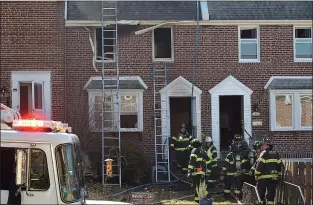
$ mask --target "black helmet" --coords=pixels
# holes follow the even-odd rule
[[[262,141],[262,144],[265,144],[272,145],[272,140],[268,137],[264,137]]]
[[[197,139],[194,139],[192,140],[190,145],[195,148],[197,147],[201,147],[202,145],[201,141]]]
[[[235,134],[234,139],[234,141],[242,141],[243,139],[243,137],[241,135],[237,134]]]
[[[253,149],[255,150],[261,147],[262,146],[262,142],[256,141],[253,145]]]

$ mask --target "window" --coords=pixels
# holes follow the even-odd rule
[[[81,168],[80,163],[80,159],[76,156],[79,155],[73,144],[64,144],[56,147],[56,156],[57,168],[59,179],[60,185],[60,192],[61,198],[63,202],[74,202],[79,200],[82,198],[81,191],[83,184]]]
[[[271,91],[270,103],[271,109],[271,127],[272,131],[277,131],[281,130],[281,131],[304,130],[312,130],[312,91]]]
[[[103,37],[104,43],[103,41],[104,60],[107,61],[115,61],[115,57],[116,41],[115,32],[114,28],[105,28],[103,34],[104,35]],[[101,61],[102,57],[102,28],[96,28],[95,36],[96,48],[96,59],[97,61]]]
[[[153,30],[153,59],[156,61],[172,61],[173,59],[173,39],[172,28],[158,28]]]
[[[295,27],[294,32],[294,55],[295,61],[312,61],[312,27]]]
[[[30,174],[30,190],[48,190],[50,186],[47,161],[45,153],[41,150],[37,149],[31,149],[31,155]]]
[[[249,28],[239,27],[239,61],[242,62],[259,62],[259,29],[254,27],[255,28]]]
[[[29,179],[29,187],[30,191],[44,191],[48,190],[50,186],[50,182],[47,161],[45,153],[39,149],[31,149],[31,157],[29,169],[30,170]],[[15,182],[15,164],[16,148],[12,147],[1,147],[1,190],[9,190],[9,187],[12,182]],[[22,149],[26,152],[27,152],[27,149]]]
[[[39,83],[34,83],[34,108],[37,109],[41,109],[43,108],[42,104],[43,96],[42,98],[43,88],[43,84]]]
[[[121,131],[142,131],[143,127],[143,91],[120,91],[120,127]],[[117,130],[118,126],[117,122],[118,112],[117,98],[115,94],[112,95],[110,91],[105,93],[104,102],[104,126],[106,131],[111,130]],[[102,96],[101,91],[97,92],[89,92],[89,105],[90,119],[89,123],[92,130],[96,132],[100,132],[102,127],[102,114],[101,116],[102,108]]]

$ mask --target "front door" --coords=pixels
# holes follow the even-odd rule
[[[37,119],[42,119],[51,120],[51,100],[50,77],[50,73],[38,72],[33,72],[27,72],[23,73],[23,72],[12,73],[12,109],[13,109],[21,114],[22,118],[29,118],[33,117]]]

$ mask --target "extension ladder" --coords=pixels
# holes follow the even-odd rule
[[[101,56],[102,64],[102,93],[103,97],[102,110],[102,184],[113,185],[118,185],[121,187],[121,154],[120,118],[120,83],[118,61],[118,46],[117,23],[117,1],[113,2],[107,1],[102,1],[102,58]],[[105,159],[113,159],[112,166],[112,177],[108,178],[106,174],[106,164]],[[110,77],[108,78],[104,76],[105,64],[110,70]],[[106,184],[107,180],[112,182]],[[110,62],[110,67],[106,64]],[[113,41],[113,43],[108,43]]]
[[[155,178],[156,182],[167,181],[171,181],[171,175],[169,149],[169,141],[170,133],[166,133],[165,130],[169,131],[169,125],[170,127],[168,108],[169,104],[168,101],[168,97],[166,94],[165,99],[161,99],[161,95],[160,95],[159,91],[167,85],[167,68],[166,64],[163,66],[156,66],[154,63],[153,68],[153,80],[154,86],[153,84],[154,92],[154,124],[155,146]],[[161,178],[163,174],[163,179]]]

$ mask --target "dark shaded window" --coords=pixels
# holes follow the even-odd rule
[[[257,28],[251,28],[253,29],[247,28],[241,28],[240,31],[240,59],[243,60],[257,60],[258,58],[258,35]]]
[[[240,34],[241,32],[241,34],[240,38],[243,39],[257,39],[257,29],[241,29]]]
[[[305,28],[301,29],[295,29],[295,37],[298,38],[311,38],[311,28]]]
[[[298,59],[312,59],[312,29],[310,28],[296,28],[295,31],[295,58]]]
[[[172,59],[172,35],[171,28],[158,28],[154,30],[154,58]]]
[[[105,28],[103,34],[104,34],[103,39],[104,40],[103,45],[104,56],[104,60],[115,60],[114,53],[115,55],[115,32],[114,30],[113,32],[113,28]],[[102,58],[102,30],[101,28],[97,28],[96,31],[96,41],[97,47],[96,45],[97,50],[96,52],[97,56],[96,60],[101,60]],[[108,31],[108,30],[112,30],[112,31]]]

